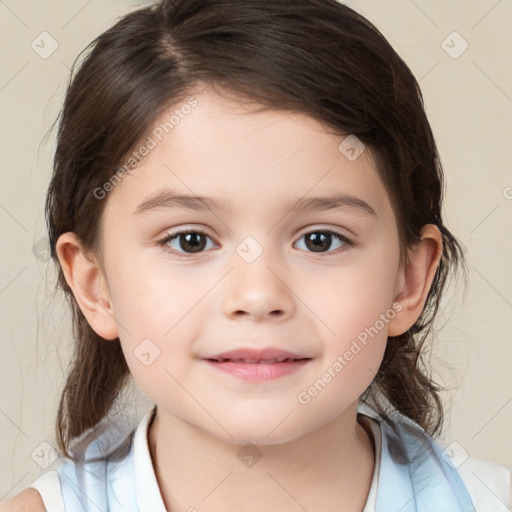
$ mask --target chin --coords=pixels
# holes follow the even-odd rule
[[[209,434],[226,443],[237,445],[245,445],[249,443],[255,445],[264,446],[277,445],[293,441],[301,437],[304,433],[303,426],[293,425],[287,421],[281,415],[275,419],[271,418],[264,421],[260,417],[258,421],[248,417],[241,418],[237,421],[230,421],[224,420],[222,424],[227,432],[223,429],[217,429],[214,433],[209,430]]]

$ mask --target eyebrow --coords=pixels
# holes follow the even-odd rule
[[[232,213],[231,204],[227,201],[209,197],[194,196],[175,193],[174,191],[167,189],[163,189],[158,191],[151,195],[138,205],[133,213],[135,215],[146,213],[158,208],[175,209],[187,209],[201,211],[211,210],[215,212]],[[302,198],[293,203],[286,203],[283,207],[283,211],[287,212],[310,211],[318,210],[322,211],[338,209],[349,210],[358,210],[377,217],[375,210],[365,201],[355,196],[343,193],[336,193],[327,196],[308,198]]]

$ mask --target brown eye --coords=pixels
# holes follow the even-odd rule
[[[212,239],[204,232],[196,230],[190,230],[186,231],[171,233],[158,243],[171,252],[179,254],[191,254],[204,252],[208,245],[208,241]]]
[[[194,233],[189,233],[181,234],[177,236],[179,243],[180,248],[187,252],[198,252],[202,251],[206,246],[206,242],[205,237],[203,234],[192,232]]]
[[[339,233],[327,230],[319,230],[317,231],[313,231],[306,234],[300,238],[305,240],[306,249],[311,252],[321,253],[322,252],[334,252],[329,250],[336,241],[338,240],[336,249],[344,246],[345,245],[353,245],[351,241],[346,237]]]
[[[167,251],[182,257],[186,257],[190,255],[202,253],[211,248],[215,244],[208,245],[212,239],[208,234],[200,230],[184,230],[168,234],[165,238],[157,243]],[[353,247],[354,243],[341,233],[329,230],[316,230],[303,235],[300,240],[305,239],[305,248],[298,247],[306,252],[323,253],[332,253],[346,245]]]

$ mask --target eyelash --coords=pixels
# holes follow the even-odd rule
[[[203,251],[196,253],[181,253],[169,248],[166,244],[176,238],[183,234],[189,234],[191,233],[203,235],[211,239],[212,237],[202,229],[198,228],[196,229],[184,229],[169,233],[162,239],[157,242],[165,251],[183,258],[189,258],[197,254],[201,254]],[[299,240],[304,237],[313,233],[328,233],[334,235],[347,246],[351,247],[356,245],[354,242],[341,233],[333,230],[323,229],[316,229],[308,232],[302,235]],[[315,254],[329,254],[336,253],[336,251],[327,251],[323,253],[321,252],[316,253],[313,251],[306,251]],[[337,250],[342,249],[343,246]]]

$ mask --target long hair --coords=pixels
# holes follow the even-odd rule
[[[423,358],[423,345],[432,327],[449,274],[465,263],[461,246],[442,222],[443,171],[418,84],[411,71],[374,25],[350,8],[334,0],[165,0],[127,14],[85,48],[80,64],[75,63],[58,124],[57,143],[53,171],[45,205],[52,257],[58,265],[55,245],[60,235],[69,231],[76,233],[86,248],[98,249],[98,225],[107,200],[99,200],[92,192],[112,178],[134,148],[146,136],[157,118],[167,109],[184,101],[200,83],[270,109],[303,113],[329,126],[337,133],[353,134],[365,144],[376,163],[377,171],[389,195],[398,225],[401,263],[406,261],[407,251],[420,241],[420,230],[427,222],[437,225],[443,237],[442,256],[420,318],[407,332],[388,340],[382,364],[361,400],[373,404],[385,418],[390,405],[434,435],[443,425],[443,408],[439,393],[442,388],[433,381]],[[57,422],[57,439],[61,450],[68,456],[71,441],[103,420],[125,385],[130,374],[118,339],[106,342],[93,331],[80,310],[59,266],[58,283],[71,303],[76,347],[71,367],[60,401]]]

